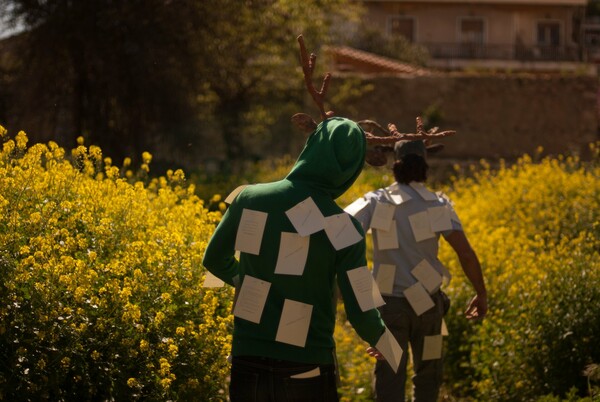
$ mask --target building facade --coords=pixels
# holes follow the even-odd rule
[[[388,35],[402,35],[411,42],[426,47],[431,55],[431,65],[436,67],[459,68],[474,66],[517,68],[529,67],[564,68],[589,60],[584,38],[586,0],[484,0],[470,1],[444,0],[398,0],[394,1],[364,0],[367,23],[371,26],[381,27]]]

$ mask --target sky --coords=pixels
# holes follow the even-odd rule
[[[16,27],[14,28],[9,26],[5,20],[5,16],[1,16],[3,17],[0,17],[0,39],[3,38],[10,36],[15,33],[19,32],[21,28],[20,27]]]

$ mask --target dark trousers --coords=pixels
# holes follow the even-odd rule
[[[414,376],[413,377],[413,401],[420,402],[433,402],[437,400],[442,381],[442,359],[428,360],[422,360],[425,336],[437,335],[441,334],[441,327],[444,314],[444,301],[442,296],[439,292],[431,296],[436,305],[418,317],[406,299],[397,297],[384,297],[386,304],[379,308],[382,318],[404,351],[396,374],[385,361],[377,361],[375,368],[375,385],[376,401],[381,402],[405,402],[405,391],[407,368],[408,348],[410,344],[412,355]]]
[[[322,365],[291,362],[252,356],[241,356],[232,358],[231,378],[229,390],[231,402],[302,402],[311,401],[320,402],[337,402],[338,400],[334,365]],[[308,372],[314,373],[307,378],[296,378]],[[314,375],[316,368],[320,369],[318,375]]]

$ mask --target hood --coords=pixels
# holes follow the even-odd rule
[[[335,199],[349,189],[360,173],[364,165],[366,152],[366,141],[364,131],[354,122],[348,119],[339,117],[334,117],[325,120],[318,125],[315,131],[311,134],[291,171],[286,178],[291,181],[301,181],[326,193]]]

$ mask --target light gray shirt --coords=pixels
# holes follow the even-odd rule
[[[408,185],[395,183],[390,186],[365,194],[362,200],[358,200],[346,208],[347,212],[354,216],[361,224],[365,232],[372,228],[373,238],[373,276],[377,278],[379,267],[383,264],[395,265],[395,271],[393,289],[391,296],[404,297],[403,291],[417,282],[411,271],[425,259],[438,273],[449,280],[450,274],[437,257],[439,247],[438,243],[440,235],[447,236],[454,231],[463,231],[462,226],[458,217],[455,212],[449,199],[445,195],[432,193],[419,183],[412,183]],[[397,248],[381,249],[378,229],[372,227],[374,216],[378,203],[395,205],[393,213],[393,220],[396,224],[389,230],[396,230],[397,240]],[[431,233],[428,238],[419,239],[419,235],[415,235],[415,217],[420,214],[420,218],[430,216],[426,213],[432,208],[446,214],[446,223],[443,230]],[[444,207],[445,211],[434,207]],[[381,222],[380,215],[376,219]]]

